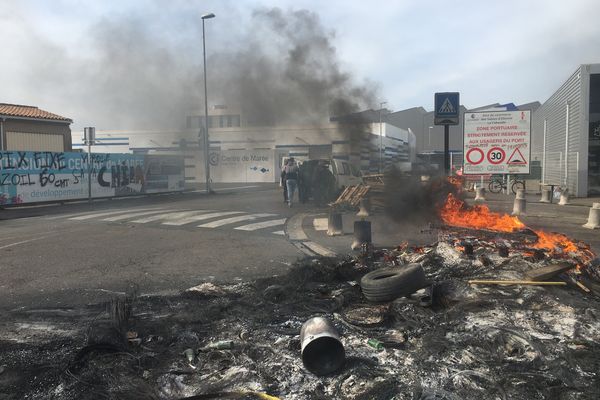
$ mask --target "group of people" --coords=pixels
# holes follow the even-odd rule
[[[328,163],[324,160],[319,160],[316,165],[306,162],[299,167],[294,158],[290,158],[282,169],[281,176],[281,182],[283,189],[284,200],[291,208],[296,191],[298,191],[298,198],[301,203],[307,202],[312,196],[317,206],[321,207],[330,202],[335,194],[335,179],[329,168]]]

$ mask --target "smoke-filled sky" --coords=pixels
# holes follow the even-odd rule
[[[223,103],[242,108],[247,116],[257,123],[293,123],[325,121],[328,115],[376,106],[386,100],[388,109],[397,110],[419,105],[431,110],[434,91],[460,91],[462,103],[469,108],[496,102],[523,103],[536,100],[543,101],[582,63],[600,62],[600,2],[595,0],[463,1],[324,1],[142,0],[101,1],[87,0],[0,0],[0,33],[4,39],[0,67],[0,102],[35,105],[75,119],[74,129],[92,124],[101,129],[145,129],[157,126],[179,128],[187,114],[203,111],[201,14],[212,11],[217,17],[206,22],[209,89],[209,103]]]

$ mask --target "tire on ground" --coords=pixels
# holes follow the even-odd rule
[[[425,276],[423,269],[419,264],[410,264],[403,267],[385,268],[370,272],[363,276],[360,283],[363,294],[368,301],[379,302],[389,301],[399,297],[407,296],[428,285],[429,283]]]

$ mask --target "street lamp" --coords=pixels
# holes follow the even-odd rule
[[[382,112],[383,106],[387,104],[387,102],[382,102],[380,103],[379,116],[379,134],[380,138],[379,155],[379,173],[381,174],[383,171],[383,152],[382,131]]]
[[[433,128],[433,126],[429,126],[429,130],[428,139],[429,150],[431,150],[431,131]]]
[[[210,19],[216,16],[212,13],[201,15],[202,23],[202,32],[203,54],[204,78],[205,111],[205,128],[204,149],[205,169],[206,191],[207,193],[211,193],[210,182],[210,174],[209,151],[209,134],[208,130],[209,126],[208,121],[208,109],[207,86],[206,61],[205,31],[205,20]]]

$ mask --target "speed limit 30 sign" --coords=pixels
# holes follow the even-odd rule
[[[502,148],[498,147],[492,147],[487,153],[487,159],[490,163],[495,165],[499,164],[503,162],[506,156],[505,152]]]
[[[464,139],[463,144],[464,164],[463,173],[468,174],[529,174],[530,166],[531,111],[482,111],[478,112],[464,112]]]

